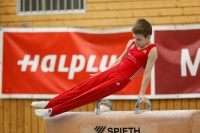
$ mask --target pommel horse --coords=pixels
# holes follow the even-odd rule
[[[200,133],[200,110],[184,110],[162,111],[151,111],[151,104],[149,100],[147,102],[147,110],[139,110],[140,104],[143,101],[138,100],[135,107],[135,111],[112,111],[112,105],[110,101],[105,99],[101,99],[103,100],[98,101],[96,107],[95,112],[68,112],[52,117],[48,117],[44,118],[46,133]],[[107,103],[110,109],[106,111],[101,111],[100,106],[103,103]]]

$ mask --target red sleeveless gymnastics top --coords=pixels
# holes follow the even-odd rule
[[[126,79],[131,80],[140,72],[144,69],[145,69],[147,62],[149,52],[153,47],[157,47],[156,46],[155,44],[152,44],[145,48],[141,50],[138,49],[134,41],[128,48],[128,53],[117,66],[118,70]]]

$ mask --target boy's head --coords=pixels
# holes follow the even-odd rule
[[[152,32],[152,27],[150,23],[144,19],[141,19],[137,20],[137,21],[132,29],[132,33],[133,33],[134,40],[137,46],[141,48],[145,47],[146,45],[151,43],[150,39]]]
[[[146,38],[149,34],[151,37],[152,31],[152,27],[150,23],[144,19],[138,19],[133,28],[132,29],[133,34],[139,34],[144,36]]]

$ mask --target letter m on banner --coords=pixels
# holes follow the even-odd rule
[[[179,30],[168,30],[160,30],[155,32],[155,44],[157,45],[158,51],[158,60],[156,61],[155,70],[155,81],[156,79],[155,86],[156,88],[155,93],[158,94],[191,94],[199,94],[200,92],[200,36],[199,38],[200,33],[200,29],[185,29],[185,31],[183,26],[183,29]]]
[[[190,56],[189,51],[188,49],[182,49],[181,54],[181,76],[187,76],[187,66],[190,72],[191,76],[196,76],[198,69],[200,65],[200,48],[198,48],[195,60],[194,59],[194,63],[193,64]]]

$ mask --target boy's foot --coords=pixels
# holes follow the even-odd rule
[[[52,111],[52,109],[50,108],[48,109],[39,109],[35,110],[35,114],[40,117],[49,117],[51,115]]]
[[[31,106],[36,107],[45,108],[48,103],[48,101],[41,101],[39,102],[32,102]]]

